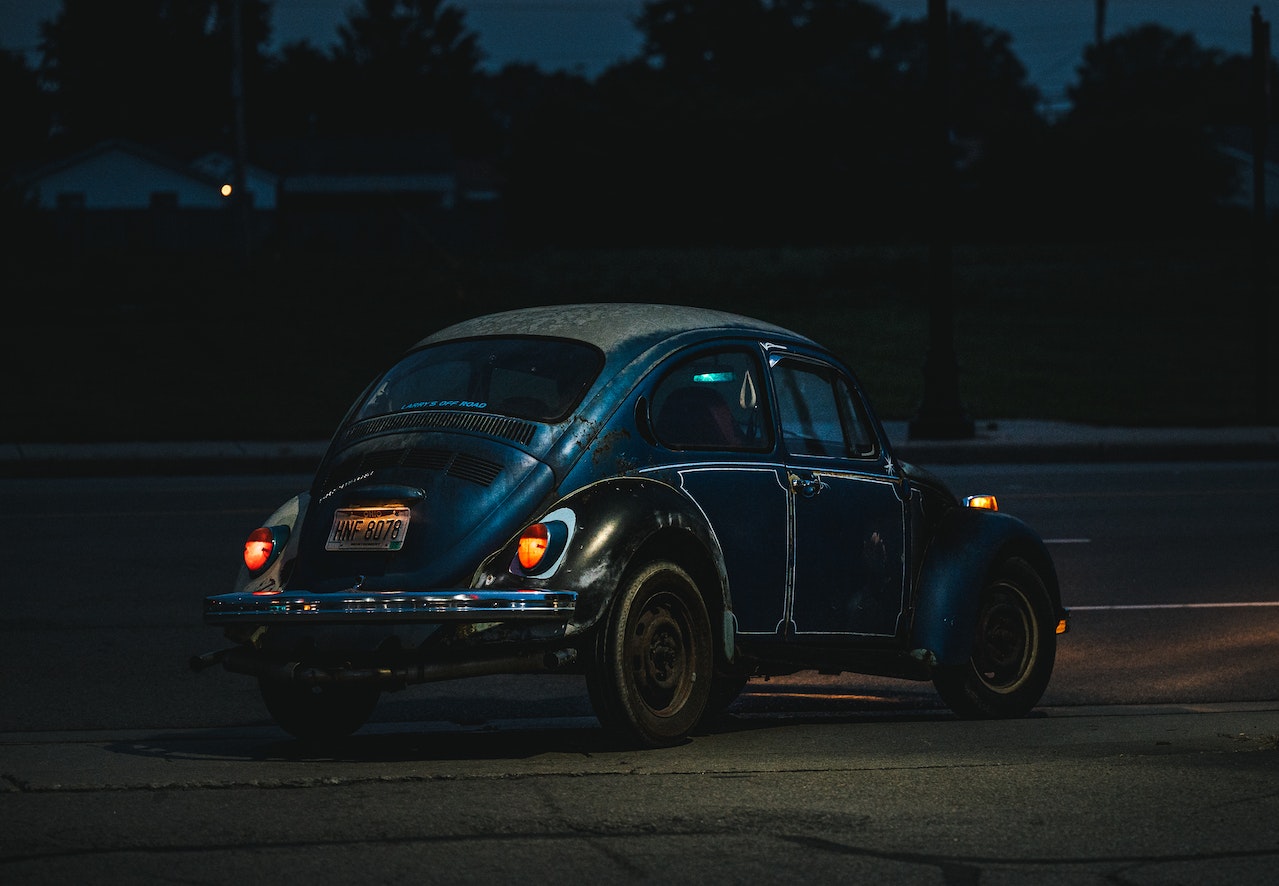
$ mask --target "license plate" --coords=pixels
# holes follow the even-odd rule
[[[409,507],[389,506],[382,507],[340,508],[336,511],[325,549],[329,551],[396,551],[402,548],[410,521]]]

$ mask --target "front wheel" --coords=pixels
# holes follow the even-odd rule
[[[258,685],[268,711],[279,726],[296,738],[306,741],[328,741],[346,737],[360,728],[372,713],[379,699],[380,691],[375,685],[369,684],[311,686],[261,678]]]
[[[705,604],[693,580],[680,566],[660,560],[640,568],[626,579],[597,643],[595,657],[587,671],[587,685],[592,704],[602,725],[609,731],[633,738],[646,748],[679,744],[697,725],[710,697],[714,657],[710,626]]]
[[[943,701],[959,716],[971,718],[1011,718],[1025,716],[1037,704],[1048,684],[1054,664],[1056,645],[1056,619],[1054,606],[1042,578],[1027,562],[1019,558],[1010,558],[995,570],[982,592],[970,660],[961,664],[938,667],[933,674],[933,682]]]

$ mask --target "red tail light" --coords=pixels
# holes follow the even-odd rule
[[[549,544],[550,534],[547,526],[541,522],[527,527],[521,535],[518,545],[518,559],[521,566],[527,570],[531,570],[538,565],[546,553]]]
[[[270,562],[275,546],[275,540],[274,533],[268,527],[260,527],[251,532],[245,543],[243,557],[245,565],[250,572],[256,572],[262,569]]]

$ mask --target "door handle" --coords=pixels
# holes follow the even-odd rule
[[[821,479],[820,475],[815,475],[810,479],[805,479],[791,472],[788,477],[792,490],[804,498],[811,498],[828,488],[828,484]]]

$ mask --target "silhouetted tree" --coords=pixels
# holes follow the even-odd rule
[[[628,170],[611,165],[611,159],[602,153],[599,127],[605,116],[596,87],[581,75],[562,72],[547,73],[530,64],[511,64],[486,80],[483,89],[494,126],[500,135],[501,151],[495,156],[505,181],[503,197],[504,213],[510,232],[527,244],[582,242],[614,227],[614,217],[627,211],[625,206],[611,205],[601,199],[599,177],[626,175]]]
[[[42,78],[53,90],[57,129],[68,147],[80,147],[106,137],[124,137],[144,141],[189,137],[207,139],[228,137],[231,125],[231,0],[130,0],[124,3],[102,3],[97,0],[64,0],[58,15],[41,27]],[[243,0],[246,55],[246,78],[250,91],[261,69],[261,48],[269,38],[269,8],[265,0]]]
[[[0,257],[29,262],[45,244],[42,237],[44,226],[34,207],[32,196],[21,185],[20,176],[45,160],[50,128],[49,97],[40,86],[37,74],[20,54],[0,51],[0,105],[5,109],[6,134],[0,141],[0,223],[6,233],[0,240]],[[6,265],[6,272],[12,272],[17,266]]]
[[[1010,34],[951,11],[948,26],[949,57],[948,122],[951,131],[956,191],[955,218],[970,232],[977,226],[1003,233],[1024,230],[1044,195],[1038,186],[1047,172],[1042,166],[1049,138],[1047,124],[1035,111],[1041,94],[1028,81],[1026,68],[1012,50]],[[900,77],[894,91],[895,99],[912,112],[901,115],[897,131],[902,137],[901,154],[915,170],[923,168],[930,139],[924,128],[929,122],[920,112],[927,103],[928,48],[926,19],[903,20],[891,33],[888,52]]]
[[[36,71],[29,66],[22,54],[0,51],[0,105],[5,109],[6,135],[0,142],[0,182],[6,181],[15,171],[40,159],[46,149],[51,123],[50,95],[42,89]]]
[[[447,133],[457,142],[485,141],[484,110],[478,95],[480,54],[477,35],[465,27],[465,12],[443,0],[362,0],[360,7],[351,9],[346,23],[338,28],[339,42],[332,55],[335,77],[326,78],[325,110],[319,123],[321,131],[363,135],[425,133]]]
[[[647,4],[636,24],[645,37],[641,57],[607,71],[597,82],[603,114],[598,129],[601,158],[607,158],[614,175],[602,169],[592,174],[599,197],[622,208],[623,237],[699,242],[780,242],[840,238],[849,225],[864,219],[880,177],[858,175],[882,157],[884,121],[896,113],[883,86],[889,80],[885,64],[876,57],[890,19],[881,9],[857,0],[662,0]]]
[[[557,183],[573,218],[590,219],[591,230],[631,242],[649,240],[728,243],[847,242],[850,237],[896,236],[917,223],[923,199],[925,41],[922,22],[895,24],[879,6],[859,0],[659,0],[646,4],[636,24],[645,37],[640,57],[607,70],[597,81],[594,107],[573,128],[575,143],[560,166],[548,157],[549,180]],[[1037,97],[1005,34],[956,18],[956,109],[968,144],[982,148],[982,157],[1018,156],[1029,131],[1043,132],[1034,110]],[[997,177],[972,173],[973,182],[986,185]]]
[[[313,135],[327,128],[337,128],[330,121],[342,115],[333,105],[333,97],[343,91],[342,74],[329,52],[318,49],[305,40],[285,45],[277,55],[269,59],[264,75],[248,98],[249,130],[258,139]]]
[[[1177,34],[1161,26],[1147,25],[1118,34],[1086,50],[1076,83],[1067,91],[1073,106],[1059,127],[1061,155],[1057,162],[1063,202],[1072,212],[1094,224],[1146,225],[1160,229],[1202,224],[1234,187],[1232,167],[1215,149],[1211,124],[1247,121],[1246,61],[1201,48],[1190,34]]]

